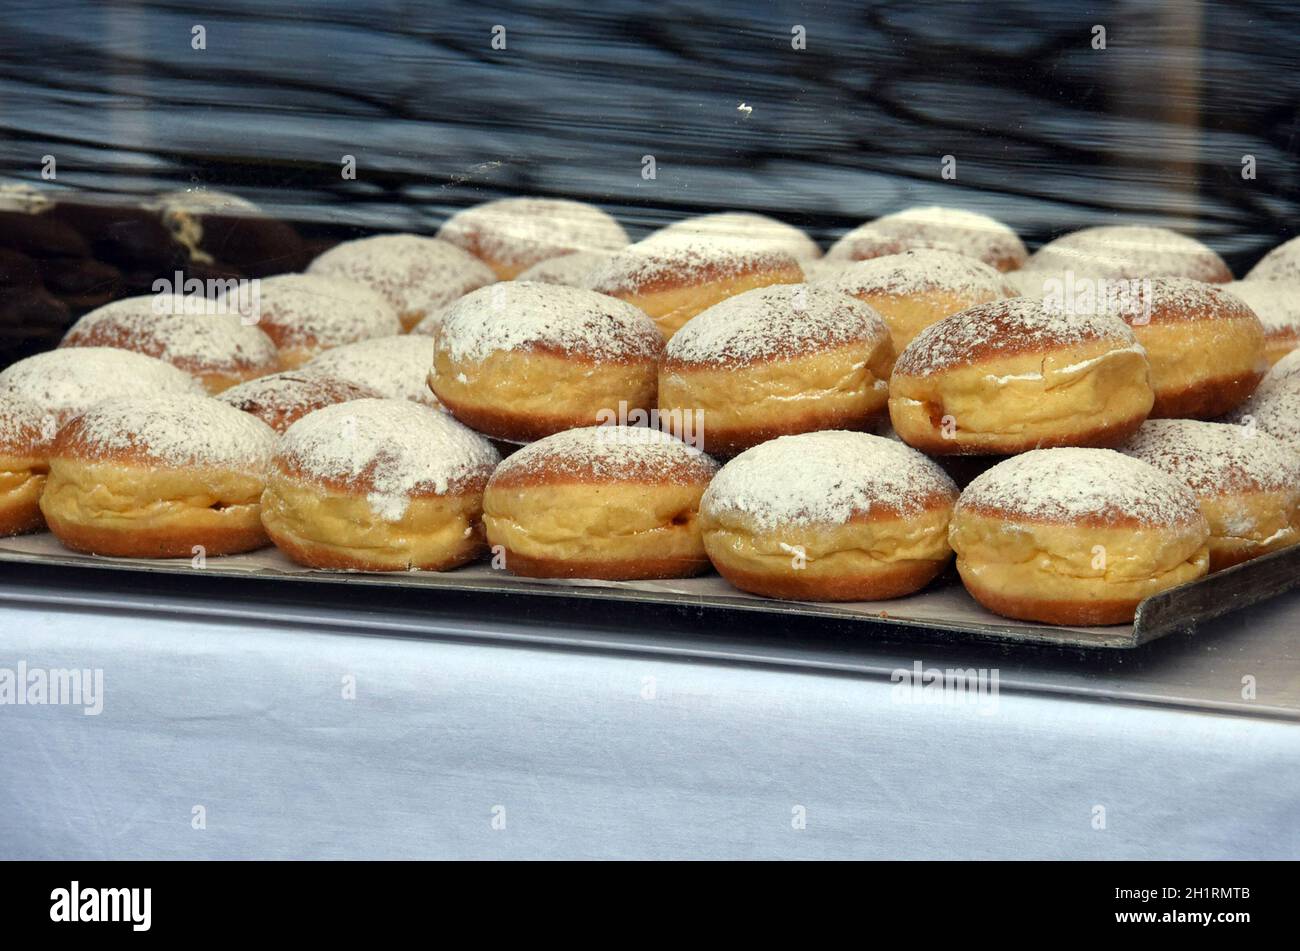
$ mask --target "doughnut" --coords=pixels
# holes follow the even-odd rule
[[[0,536],[8,536],[41,530],[45,525],[38,504],[46,479],[52,433],[44,425],[44,414],[37,406],[24,400],[7,396],[0,399]]]
[[[285,369],[295,369],[325,350],[367,339],[401,334],[404,328],[395,310],[381,294],[366,286],[352,281],[312,274],[287,274],[260,280],[256,300],[240,300],[237,308],[272,340],[278,351],[279,363]]]
[[[1240,426],[1186,419],[1148,420],[1122,451],[1184,482],[1195,494],[1209,525],[1209,571],[1219,570],[1300,542],[1300,452],[1275,437]]]
[[[1023,242],[1008,226],[986,215],[961,209],[938,206],[909,208],[868,222],[846,233],[827,252],[827,258],[842,260],[863,260],[896,254],[915,249],[931,249],[958,253],[978,260],[1000,271],[1012,271],[1022,266],[1028,255]]]
[[[1300,238],[1293,238],[1269,251],[1249,272],[1246,279],[1252,281],[1262,280],[1269,281],[1277,280],[1300,281]]]
[[[804,277],[798,261],[788,252],[749,238],[727,238],[684,230],[660,232],[619,252],[601,264],[591,276],[591,289],[629,302],[652,317],[666,339],[698,313],[728,297],[765,285],[802,283]]]
[[[462,422],[491,437],[512,441],[527,441],[603,421],[601,413],[653,409],[655,405],[657,365],[664,343],[653,322],[631,304],[589,291],[550,284],[506,282],[468,294],[445,313],[428,377],[429,386],[444,406]]]
[[[666,226],[655,234],[662,235],[679,233],[713,237],[723,240],[741,240],[767,246],[789,254],[801,263],[822,258],[822,250],[807,234],[795,227],[765,215],[748,212],[723,212],[702,215],[680,220]]]
[[[1225,421],[1242,424],[1282,440],[1300,453],[1300,383],[1294,378],[1276,378],[1266,377],[1257,391],[1233,413],[1225,417]]]
[[[411,234],[389,234],[358,239],[337,245],[314,259],[306,273],[341,278],[368,286],[385,297],[397,312],[404,329],[410,329],[431,312],[478,288],[496,280],[492,270],[469,253],[445,241]]]
[[[1225,283],[1232,280],[1232,274],[1220,256],[1201,242],[1166,228],[1143,226],[1095,226],[1069,233],[1042,246],[1026,263],[1025,269],[1063,274],[1067,271],[1082,275],[1128,280],[1162,277],[1181,277],[1211,283]]]
[[[1256,396],[1278,386],[1300,387],[1300,349],[1289,353],[1277,361],[1265,375],[1255,392]]]
[[[888,379],[894,356],[887,327],[871,307],[832,288],[799,284],[762,287],[728,298],[693,317],[668,341],[659,370],[658,386],[660,418],[682,419],[699,410],[702,414],[704,446],[715,455],[729,456],[777,436],[831,429],[867,429],[884,415],[888,397]]]
[[[701,537],[698,516],[699,500],[718,467],[706,454],[655,428],[595,425],[553,434],[521,449],[502,462],[489,481],[484,498],[484,523],[489,543],[511,573],[528,577],[560,577],[623,580],[688,577],[709,569]]]
[[[625,231],[617,221],[596,206],[570,200],[537,198],[511,198],[490,201],[457,212],[442,225],[436,237],[463,249],[488,265],[499,280],[509,280],[541,261],[575,252],[618,250],[629,243]]]
[[[1213,419],[1235,409],[1254,391],[1266,369],[1264,328],[1249,307],[1229,293],[1232,285],[1219,286],[1181,278],[1158,278],[1143,282],[1122,306],[1116,298],[1107,306],[1124,318],[1147,353],[1155,399],[1150,418],[1178,418]]]
[[[146,295],[116,301],[88,313],[78,320],[64,337],[59,347],[109,347],[133,351],[163,360],[197,378],[209,393],[214,394],[244,381],[276,372],[281,366],[274,342],[261,330],[244,322],[239,314],[226,312],[224,304],[197,296]]]
[[[282,433],[299,418],[326,406],[358,399],[382,398],[382,394],[370,387],[312,372],[293,371],[270,375],[238,385],[220,394],[219,400],[260,419],[278,433]]]
[[[1251,280],[1234,282],[1225,286],[1225,290],[1244,303],[1253,311],[1263,325],[1264,337],[1264,357],[1271,366],[1300,346],[1300,280]]]
[[[1154,402],[1147,357],[1128,326],[1116,315],[1053,312],[1042,301],[1022,297],[976,306],[942,320],[921,332],[898,357],[890,381],[889,410],[893,427],[906,444],[935,455],[1012,454],[1039,447],[1067,445],[1110,445],[1127,440],[1146,418]]]
[[[50,529],[65,547],[86,553],[125,557],[175,558],[238,553],[266,546],[268,540],[261,526],[259,500],[276,435],[265,423],[215,399],[199,394],[119,398],[96,404],[60,430],[51,452],[49,475],[39,505]]]
[[[500,457],[488,442],[447,415],[405,400],[363,399],[329,406],[300,418],[282,436],[272,459],[262,500],[262,519],[272,542],[294,562],[315,568],[373,571],[446,570],[470,561],[486,550],[481,521],[484,488]]]
[[[188,374],[160,360],[130,351],[99,347],[55,349],[20,360],[0,373],[0,400],[19,399],[33,404],[41,413],[41,429],[52,440],[61,426],[103,400],[134,396],[186,394],[200,394],[204,392],[200,383]]]
[[[898,354],[925,328],[948,316],[976,305],[1004,299],[1012,295],[1001,273],[974,258],[944,250],[919,249],[848,264],[830,281],[830,285],[865,302],[882,316],[889,328],[895,350]]]
[[[515,276],[516,281],[555,284],[587,289],[589,285],[591,277],[597,267],[611,256],[611,252],[587,251],[571,253],[543,260]]]
[[[899,442],[861,432],[825,431],[780,437],[747,450],[723,466],[705,492],[699,509],[704,545],[711,562],[729,583],[744,591],[775,598],[821,601],[877,600],[904,596],[920,589],[940,573],[952,555],[947,538],[949,517],[958,493],[951,480],[934,462]]]
[[[1006,617],[1064,625],[1105,625],[1130,623],[1142,599],[1206,575],[1208,568],[1210,527],[1191,489],[1180,480],[1147,463],[1109,449],[1055,448],[1031,451],[1003,461],[972,481],[955,506],[949,538],[957,557],[957,569],[968,592],[986,609]]]
[[[405,399],[435,407],[441,405],[428,386],[428,374],[434,355],[434,341],[430,337],[406,335],[366,340],[328,350],[300,368],[301,374],[322,375],[372,390],[389,399]]]

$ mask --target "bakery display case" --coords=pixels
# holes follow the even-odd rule
[[[714,857],[1031,858],[1292,858],[1300,853],[1300,660],[1292,633],[1300,612],[1300,302],[1291,51],[1273,39],[1300,25],[1287,4],[965,4],[617,5],[325,4],[281,9],[253,0],[207,10],[148,1],[68,3],[16,9],[5,47],[0,234],[0,706],[12,745],[0,772],[0,856],[12,858]]]

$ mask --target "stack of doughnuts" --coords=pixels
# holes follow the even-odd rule
[[[503,199],[453,214],[434,238],[402,234],[358,238],[325,251],[303,273],[268,277],[251,298],[130,298],[96,308],[70,329],[62,347],[0,371],[0,535],[48,528],[70,549],[126,557],[212,557],[274,544],[292,561],[317,570],[446,571],[480,558],[521,577],[626,581],[683,578],[714,569],[736,589],[764,598],[859,602],[906,597],[936,581],[950,563],[976,603],[1007,617],[1069,626],[1129,623],[1143,598],[1300,542],[1300,250],[1283,244],[1238,282],[1211,248],[1160,227],[1109,226],[1068,233],[1030,254],[1011,228],[983,214],[942,207],[909,208],[850,230],[826,253],[802,230],[760,214],[730,211],[685,218],[631,244],[620,222],[590,204],[554,199]],[[196,256],[208,252],[212,211],[168,209],[166,223]]]

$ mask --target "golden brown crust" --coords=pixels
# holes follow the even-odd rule
[[[648,557],[632,559],[559,559],[528,556],[502,546],[506,567],[511,573],[522,577],[545,578],[574,578],[604,580],[646,580],[684,578],[702,574],[711,568],[706,556],[676,558]]]
[[[211,556],[240,553],[263,548],[269,543],[266,533],[258,526],[162,528],[145,528],[137,526],[124,530],[98,527],[68,521],[48,511],[45,516],[50,529],[63,545],[75,551],[106,556],[144,558],[190,558],[196,554],[196,547],[201,546],[204,555]]]
[[[984,588],[963,573],[963,581],[967,590],[976,601],[995,614],[1015,619],[1061,625],[1084,626],[1102,626],[1132,623],[1140,599],[1117,599],[1090,601],[1044,599],[1010,596]]]
[[[842,430],[872,432],[888,417],[887,406],[883,404],[866,412],[823,406],[810,406],[801,413],[786,418],[779,424],[757,424],[749,426],[706,426],[705,439],[708,452],[718,458],[730,458],[749,448],[782,436],[830,430]]]
[[[1064,447],[1110,448],[1121,445],[1134,435],[1148,417],[1146,413],[1131,416],[1112,425],[1063,431],[1058,435],[1035,439],[1018,439],[1010,437],[1001,439],[995,447],[990,444],[964,445],[958,440],[944,438],[942,434],[942,415],[936,420],[931,411],[931,431],[917,432],[908,427],[905,443],[929,455],[941,456],[952,455],[982,456],[994,452],[1004,455],[1014,455],[1034,449]]]
[[[307,567],[328,570],[383,572],[411,570],[442,571],[454,569],[481,557],[487,550],[481,525],[477,525],[474,530],[475,534],[462,549],[434,558],[427,558],[414,563],[395,565],[388,559],[376,557],[368,558],[349,553],[355,549],[343,549],[283,533],[273,528],[268,528],[268,534],[275,547],[296,563]]]
[[[909,595],[921,589],[936,577],[946,565],[946,561],[905,564],[883,568],[869,576],[810,576],[796,572],[764,573],[743,570],[718,559],[713,563],[721,575],[736,588],[767,597],[792,600],[839,602],[884,600]]]
[[[1239,406],[1254,392],[1264,374],[1261,367],[1260,372],[1204,380],[1175,391],[1157,391],[1149,418],[1192,419],[1210,420],[1223,416]]]
[[[370,387],[319,374],[285,373],[263,379],[267,385],[251,388],[244,392],[228,392],[222,395],[221,401],[260,419],[281,434],[296,420],[318,409],[338,403],[359,399],[382,399],[382,395]]]
[[[47,527],[39,506],[38,497],[0,503],[0,537],[7,537],[41,531]]]
[[[527,467],[501,465],[491,479],[493,487],[498,490],[550,486],[586,485],[599,486],[614,484],[622,486],[642,486],[648,491],[658,486],[669,485],[680,486],[699,485],[701,490],[708,484],[716,470],[716,466],[706,455],[695,459],[686,458],[670,463],[660,463],[653,474],[641,469],[630,468],[623,472],[603,471],[599,473],[564,466],[563,461],[555,458],[545,458],[531,462]]]

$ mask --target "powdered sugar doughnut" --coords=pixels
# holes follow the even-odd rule
[[[1025,266],[1032,271],[1067,272],[1122,279],[1140,279],[1162,277],[1179,277],[1212,283],[1224,283],[1232,280],[1232,274],[1218,254],[1199,241],[1165,228],[1142,226],[1096,226],[1069,233],[1046,244],[1033,255]]]
[[[52,450],[49,477],[39,505],[50,528],[64,545],[78,551],[115,556],[168,558],[235,553],[260,548],[268,542],[261,526],[259,499],[276,434],[261,421],[207,396],[172,395],[163,397],[113,399],[96,405],[61,429]]]
[[[693,232],[664,230],[621,251],[600,265],[591,277],[591,289],[630,302],[652,318],[666,338],[671,337],[688,319],[726,298],[762,286],[803,282],[803,273],[796,259],[787,251],[759,241]]]
[[[1149,420],[1122,450],[1183,481],[1194,492],[1210,526],[1209,555],[1212,572],[1300,542],[1300,452],[1277,438],[1242,426],[1183,419]]]
[[[1076,314],[1050,311],[1042,301],[1023,297],[973,307],[934,324],[919,334],[897,359],[890,381],[889,411],[894,428],[905,443],[933,454],[1011,454],[1042,446],[1117,444],[1132,436],[1155,402],[1146,355],[1124,320],[1110,314]]]
[[[370,387],[308,371],[279,373],[260,378],[229,389],[217,397],[223,402],[260,419],[278,433],[282,433],[296,420],[318,409],[338,403],[367,398],[381,398],[382,394]]]
[[[1288,386],[1292,388],[1300,388],[1300,350],[1294,350],[1283,357],[1271,368],[1261,381],[1255,395],[1261,394],[1275,387]]]
[[[491,201],[455,213],[439,230],[438,237],[461,248],[485,262],[501,280],[509,280],[541,261],[574,252],[616,250],[628,244],[627,234],[616,220],[595,206],[570,200],[535,198],[511,198]]]
[[[366,340],[332,349],[321,354],[301,368],[301,373],[308,375],[322,375],[376,391],[385,398],[409,400],[435,407],[441,405],[429,388],[428,376],[434,355],[434,340],[428,337],[407,335]]]
[[[490,545],[501,546],[507,570],[528,577],[576,577],[620,580],[686,577],[708,569],[698,522],[699,499],[718,467],[708,456],[660,430],[641,427],[597,426],[556,433],[517,451],[499,466],[488,485],[484,500],[484,520]]]
[[[949,251],[977,259],[1001,271],[1016,270],[1026,261],[1027,251],[1022,241],[1009,227],[986,215],[961,209],[938,206],[909,208],[868,222],[845,234],[826,254],[830,259],[861,260],[901,253],[908,250],[925,249]]]
[[[392,234],[373,236],[342,243],[318,256],[307,269],[309,274],[338,277],[368,286],[385,297],[398,313],[404,328],[408,329],[419,323],[426,315],[471,291],[496,280],[492,270],[469,253],[445,241],[411,234]]]
[[[0,537],[40,530],[44,525],[38,504],[46,479],[52,434],[43,429],[44,415],[36,405],[18,398],[0,398]]]
[[[309,567],[375,571],[444,570],[470,561],[485,550],[481,520],[483,490],[500,457],[488,442],[447,415],[408,401],[363,399],[329,406],[303,417],[288,428],[278,445],[262,501],[264,525],[274,544],[290,558]]]
[[[887,326],[869,306],[832,288],[796,284],[763,287],[726,299],[689,320],[667,344],[659,372],[659,406],[661,415],[703,413],[705,446],[715,455],[728,456],[777,436],[827,429],[867,429],[884,414],[888,397],[888,379],[894,356]]]
[[[443,405],[461,421],[494,438],[525,441],[602,421],[601,414],[654,408],[657,364],[664,342],[650,319],[629,304],[591,291],[538,283],[506,282],[474,292],[456,303],[444,316],[428,383]]]
[[[1252,281],[1271,281],[1280,280],[1300,283],[1300,238],[1292,238],[1269,251],[1248,273],[1246,279]]]
[[[200,380],[209,393],[218,393],[237,383],[278,371],[279,356],[273,341],[257,327],[245,324],[238,313],[230,313],[218,302],[199,297],[145,295],[112,302],[81,317],[65,335],[59,347],[108,347],[129,350],[166,361]]]
[[[1193,492],[1183,482],[1145,462],[1108,449],[1058,448],[1033,451],[1006,460],[976,478],[963,492],[953,514],[950,541],[957,555],[957,568],[969,593],[988,610],[1010,617],[1056,624],[1103,625],[1131,622],[1141,599],[1201,577],[1208,571],[1210,528]]]
[[[810,237],[798,228],[762,214],[747,212],[722,212],[697,216],[677,221],[662,228],[656,235],[681,234],[692,234],[708,238],[712,237],[725,241],[740,241],[767,246],[790,255],[801,262],[819,259],[823,251]]]
[[[404,330],[396,311],[383,295],[365,285],[347,280],[314,274],[285,274],[260,281],[255,314],[247,314],[245,318],[255,320],[256,326],[269,336],[278,350],[280,365],[286,369],[297,368],[324,350],[372,338],[398,335]],[[252,311],[251,302],[242,301],[243,308]]]
[[[1280,359],[1300,346],[1300,280],[1272,279],[1239,281],[1225,285],[1225,290],[1250,308],[1263,324],[1264,340],[1264,357],[1269,365],[1276,364]]]
[[[603,251],[587,251],[567,254],[541,261],[517,275],[516,280],[523,282],[532,282],[552,284],[588,289],[591,278],[597,267],[610,257],[613,252]]]
[[[40,411],[42,432],[52,441],[59,428],[97,403],[109,399],[142,395],[203,394],[203,386],[187,373],[160,360],[130,351],[103,347],[86,347],[49,351],[18,361],[0,373],[0,393],[5,399],[18,398],[31,403]]]
[[[1271,380],[1267,378],[1256,393],[1235,411],[1225,417],[1225,421],[1239,423],[1278,438],[1300,451],[1300,387],[1295,381],[1284,378]]]
[[[896,352],[901,352],[922,330],[945,317],[979,304],[1000,300],[1012,296],[1002,275],[995,269],[974,258],[951,251],[921,249],[846,264],[829,283],[838,290],[864,301],[881,315],[889,327]]]
[[[700,507],[704,544],[712,563],[727,580],[740,589],[769,597],[834,601],[873,600],[903,596],[922,588],[942,570],[950,555],[947,537],[949,517],[957,495],[954,484],[935,463],[899,442],[863,433],[827,431],[778,438],[749,449],[722,467],[703,496]]]

